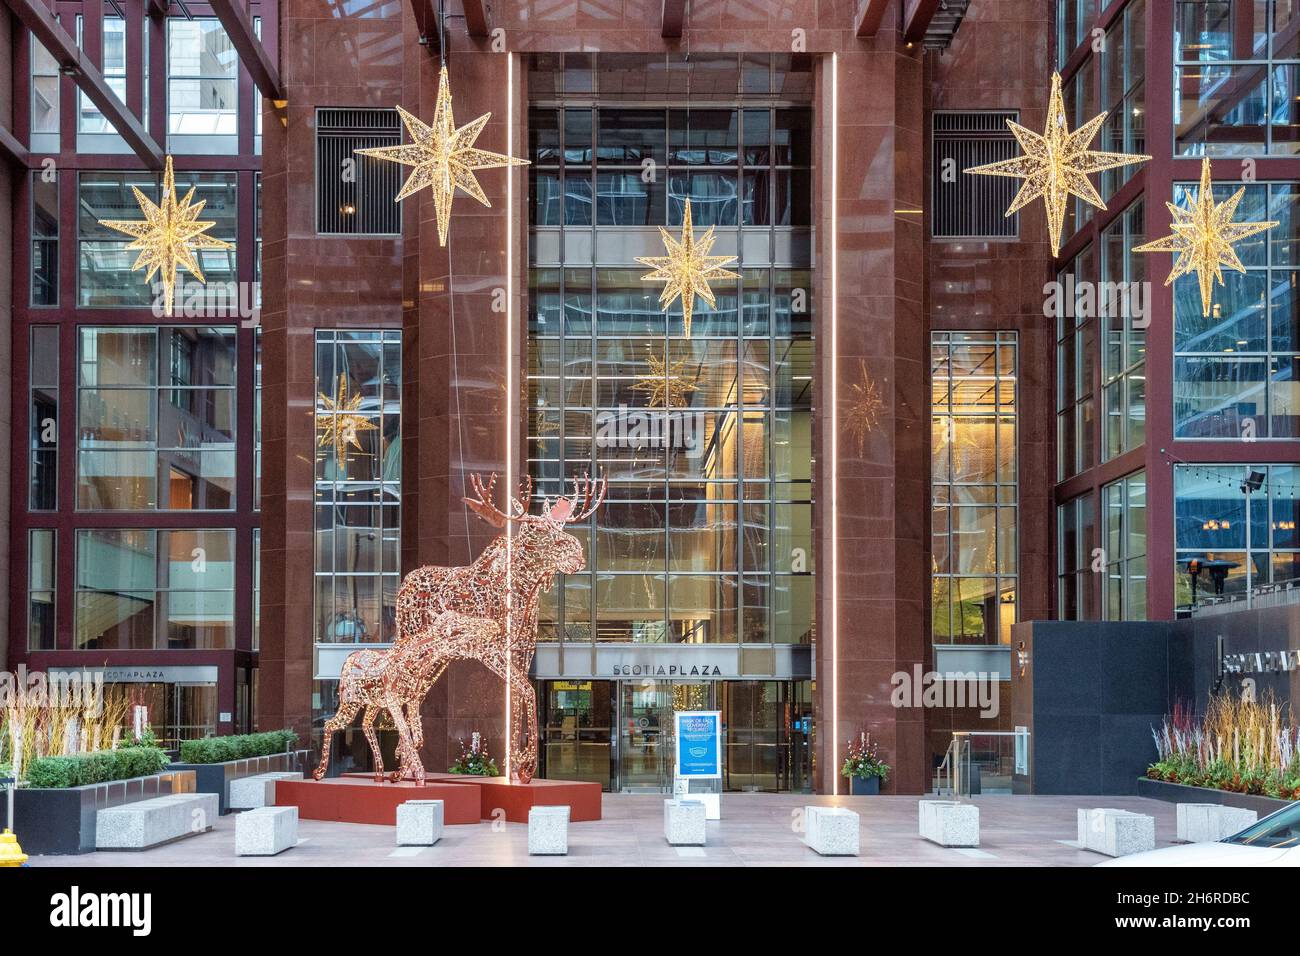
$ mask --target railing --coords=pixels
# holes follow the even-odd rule
[[[993,731],[985,732],[955,731],[944,757],[935,772],[934,792],[940,796],[967,797],[978,794],[1011,794],[1012,778],[1016,773],[1027,773],[1027,754],[1028,732],[1022,729],[1011,731]]]
[[[1284,582],[1257,586],[1251,590],[1249,603],[1246,594],[1215,595],[1199,599],[1196,605],[1182,610],[1198,617],[1235,612],[1246,607],[1248,602],[1251,608],[1267,608],[1300,604],[1300,581],[1291,580]]]

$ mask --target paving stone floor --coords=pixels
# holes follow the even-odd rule
[[[722,797],[722,821],[709,821],[707,846],[673,848],[663,841],[662,796],[605,794],[602,821],[571,823],[567,857],[528,857],[526,824],[448,825],[439,844],[429,848],[396,848],[394,827],[301,820],[298,845],[274,858],[239,858],[234,853],[235,815],[222,816],[212,831],[144,852],[101,852],[69,857],[35,857],[33,866],[577,866],[703,865],[708,866],[1091,866],[1106,858],[1074,847],[1077,807],[1107,806],[1154,815],[1157,847],[1170,845],[1175,835],[1175,804],[1133,797],[980,796],[973,799],[980,808],[981,844],[978,850],[944,849],[918,837],[917,796],[833,797],[781,794],[727,794]],[[821,858],[801,842],[797,825],[804,805],[842,805],[861,813],[861,855],[856,858]]]

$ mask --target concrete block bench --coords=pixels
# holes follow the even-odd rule
[[[979,843],[979,808],[973,804],[954,801],[922,800],[919,804],[919,836],[944,847],[977,847]]]
[[[824,856],[858,856],[860,847],[859,830],[859,816],[856,812],[840,807],[806,806],[805,811],[805,831],[804,842],[817,853]]]
[[[263,807],[240,813],[236,819],[236,834],[235,847],[237,856],[273,856],[297,845],[298,808],[294,806],[281,807]]]
[[[1180,803],[1176,806],[1177,830],[1177,840],[1191,843],[1219,841],[1257,822],[1259,814],[1253,810],[1214,804]]]
[[[528,855],[566,855],[568,847],[567,838],[570,810],[568,806],[534,806],[530,808],[528,820]]]
[[[444,805],[442,800],[410,800],[398,805],[396,812],[396,845],[401,846],[431,846],[437,843],[443,834],[444,820]]]
[[[706,842],[706,807],[703,802],[683,798],[664,800],[664,835],[668,844],[675,846],[703,846]]]
[[[96,850],[141,850],[207,831],[212,828],[219,814],[219,799],[217,794],[182,793],[163,796],[99,810],[96,814]]]
[[[248,810],[268,806],[273,806],[275,802],[275,781],[282,779],[303,779],[302,771],[275,771],[231,780],[229,786],[227,805],[230,809]]]
[[[1114,857],[1122,856],[1154,849],[1154,817],[1129,811],[1109,808],[1079,809],[1077,815],[1078,843],[1083,848]]]

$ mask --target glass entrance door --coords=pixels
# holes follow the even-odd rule
[[[538,695],[542,708],[542,775],[551,779],[598,782],[604,790],[611,786],[611,724],[613,705],[611,681],[543,681]]]
[[[678,710],[709,710],[712,695],[710,684],[646,680],[621,682],[619,686],[619,757],[618,789],[624,792],[671,792],[673,775],[674,713]]]

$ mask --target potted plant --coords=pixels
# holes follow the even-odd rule
[[[449,772],[453,774],[495,777],[501,775],[494,759],[488,753],[479,733],[475,732],[472,736],[471,743],[468,748],[461,739],[461,752],[455,763],[449,768]]]
[[[849,740],[841,774],[850,779],[851,795],[872,795],[879,794],[881,785],[887,778],[891,768],[879,757],[878,746],[864,730],[856,741]]]

